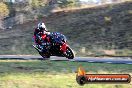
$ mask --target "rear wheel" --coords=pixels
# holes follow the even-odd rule
[[[50,58],[50,55],[48,54],[44,54],[43,52],[39,52],[39,54],[44,58],[42,59]]]
[[[67,47],[66,54],[65,56],[67,57],[65,58],[72,59],[74,58],[74,54],[71,48],[69,47]]]

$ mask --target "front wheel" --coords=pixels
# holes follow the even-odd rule
[[[70,47],[67,47],[66,54],[65,56],[67,57],[65,58],[72,59],[75,57],[73,51]]]

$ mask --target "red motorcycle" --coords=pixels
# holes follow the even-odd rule
[[[39,52],[38,48],[35,47],[35,45],[33,45],[34,47],[39,53],[43,58],[50,58],[50,56],[54,56],[65,57],[69,59],[73,59],[74,58],[74,54],[73,51],[69,46],[67,42],[67,41],[66,37],[62,34],[57,32],[53,32],[51,33],[49,39],[50,37],[51,43],[50,48],[48,52]]]

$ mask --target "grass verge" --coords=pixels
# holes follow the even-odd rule
[[[132,85],[130,84],[92,84],[84,85],[83,87],[78,85],[75,80],[76,74],[75,72],[79,66],[81,66],[85,69],[87,73],[103,73],[101,74],[110,73],[127,73],[132,74],[132,69],[131,67],[132,65],[118,64],[114,64],[96,63],[79,62],[55,61],[48,61],[30,60],[0,60],[0,88],[131,88]]]

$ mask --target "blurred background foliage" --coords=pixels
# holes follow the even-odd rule
[[[1,2],[0,3],[0,17],[1,19],[5,17],[9,14],[9,10],[7,5],[5,3]]]
[[[130,0],[0,0],[0,15],[2,19],[0,21],[0,54],[37,54],[37,52],[32,46],[33,42],[32,41],[32,37],[34,29],[36,26],[38,22],[43,21],[46,23],[47,27],[51,32],[56,31],[60,32],[66,35],[69,41],[69,43],[75,52],[77,56],[105,56],[103,55],[111,56],[109,55],[116,56],[131,56],[132,54],[132,26],[131,28],[132,20],[132,1]]]

